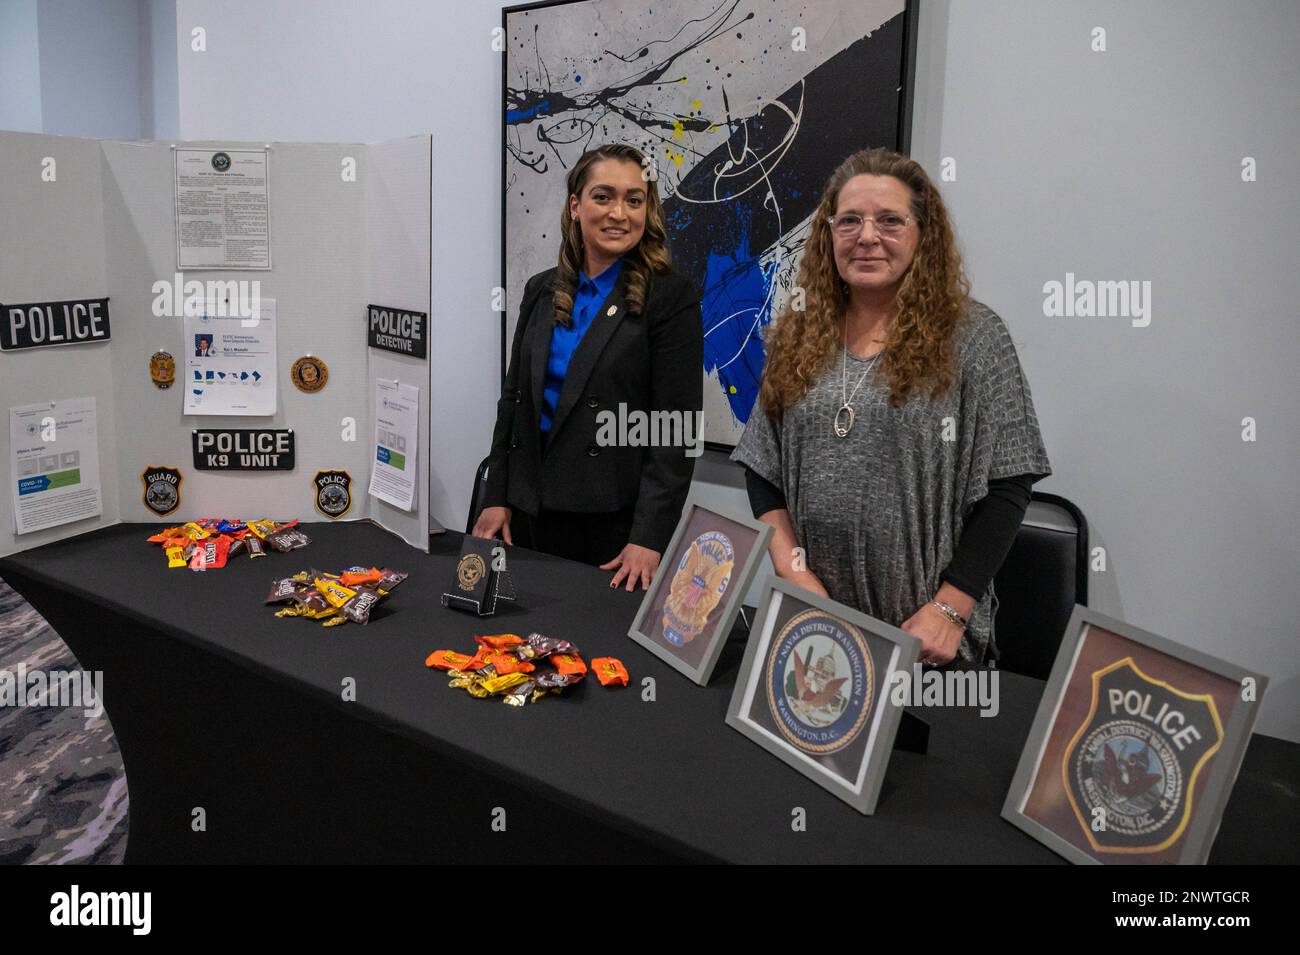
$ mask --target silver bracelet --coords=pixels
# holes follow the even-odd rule
[[[960,627],[964,631],[968,626],[968,621],[960,616],[956,610],[947,604],[936,600],[931,602],[940,612],[952,622]]]

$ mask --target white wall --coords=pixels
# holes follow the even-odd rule
[[[139,28],[141,103],[141,138],[165,140],[180,139],[176,31],[176,12],[174,0],[139,0]]]
[[[97,138],[135,139],[141,137],[140,0],[43,0],[37,4],[39,17],[40,73],[44,133]]]
[[[43,129],[40,89],[40,61],[37,0],[4,0],[0,5],[0,129],[38,134]]]
[[[175,0],[0,0],[0,129],[108,139],[175,138],[177,134]]]
[[[1014,0],[925,2],[921,16],[913,153],[935,177],[945,156],[956,161],[957,179],[944,184],[979,297],[1003,314],[1018,343],[1056,474],[1038,487],[1069,497],[1089,515],[1094,542],[1106,548],[1107,570],[1093,576],[1094,607],[1270,674],[1273,680],[1260,729],[1300,740],[1300,663],[1291,594],[1300,566],[1296,434],[1299,274],[1294,266],[1300,194],[1292,169],[1300,147],[1300,70],[1291,48],[1300,31],[1300,6],[1288,0],[1062,4]],[[487,300],[499,278],[500,61],[489,45],[502,0],[428,4],[399,0],[291,2],[177,0],[177,46],[180,134],[187,138],[375,141],[422,131],[434,132],[432,388],[434,471],[431,494],[434,517],[454,528],[463,522],[473,466],[487,450],[497,388],[498,321]],[[1153,314],[1147,329],[1120,319],[1049,319],[1042,314],[1043,284],[1070,272],[1085,279],[1151,281]],[[744,509],[739,477],[720,456],[707,455],[696,471],[714,501]],[[1243,156],[1258,160],[1258,182],[1240,181]],[[1090,51],[1092,28],[1106,28],[1108,51]],[[1258,441],[1240,440],[1244,417],[1257,420]],[[195,26],[206,28],[207,52],[189,47]]]

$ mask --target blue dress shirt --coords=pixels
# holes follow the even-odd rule
[[[571,328],[556,324],[553,329],[548,357],[539,423],[541,432],[548,435],[571,360],[582,338],[596,316],[599,307],[611,293],[621,272],[622,260],[618,259],[593,280],[580,271],[578,284],[575,290]]]

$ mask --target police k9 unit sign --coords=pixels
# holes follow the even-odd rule
[[[8,351],[49,346],[107,341],[111,338],[107,298],[37,303],[0,305],[0,350]]]
[[[194,466],[196,470],[262,471],[294,470],[295,465],[295,442],[293,429],[229,429],[225,430],[193,430],[192,437]]]

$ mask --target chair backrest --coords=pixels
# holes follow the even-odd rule
[[[1067,499],[1049,493],[1035,492],[1009,554],[994,579],[994,588],[999,603],[994,625],[999,668],[1045,680],[1050,673],[1075,604],[1088,605],[1088,524],[1082,512]]]

